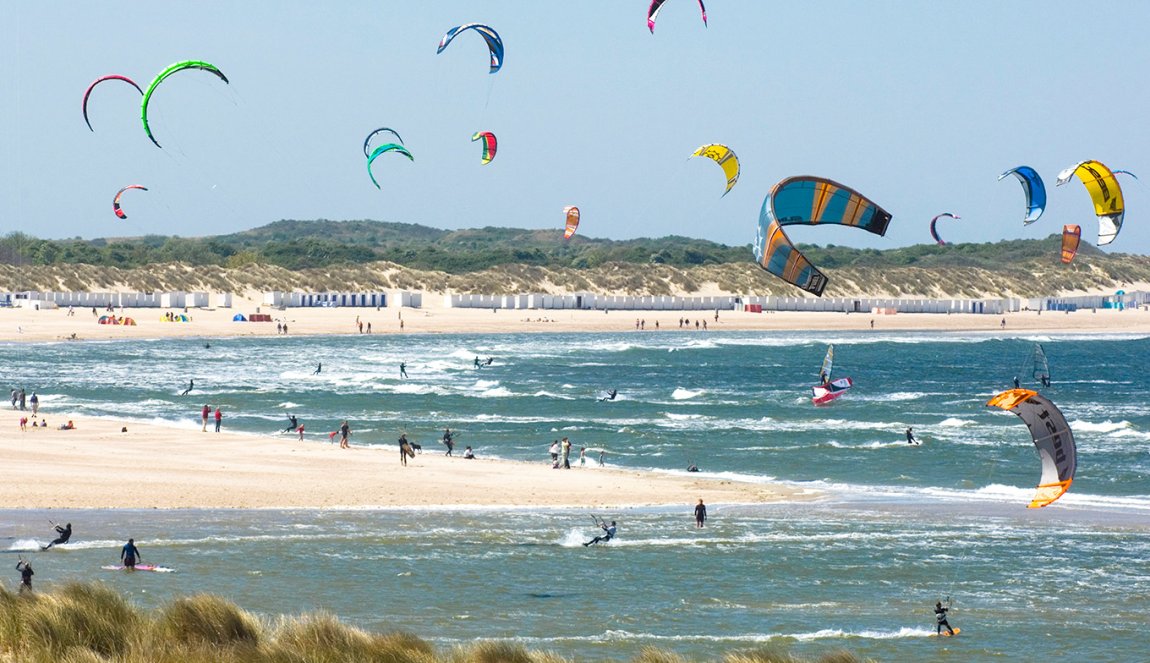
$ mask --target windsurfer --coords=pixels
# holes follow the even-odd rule
[[[1020,381],[1019,379],[1016,375],[1013,379],[1014,388],[1016,389],[1020,388]]]
[[[1051,386],[1050,377],[1044,374],[1040,378],[1041,383],[1043,387],[1049,388]]]

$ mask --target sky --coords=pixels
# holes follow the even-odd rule
[[[708,27],[695,0],[667,0],[653,35],[646,29],[647,0],[270,1],[161,3],[99,1],[59,3],[0,0],[0,118],[0,234],[19,231],[46,238],[133,236],[148,233],[189,237],[230,233],[285,219],[382,220],[453,229],[494,226],[562,230],[564,205],[581,207],[581,235],[613,239],[678,235],[741,246],[752,242],[762,201],[776,181],[795,174],[827,177],[857,189],[894,215],[886,237],[835,227],[789,229],[792,241],[884,249],[931,242],[928,222],[939,212],[959,214],[939,230],[950,242],[981,242],[1059,234],[1063,224],[1081,224],[1085,241],[1096,242],[1098,225],[1086,190],[1077,180],[1055,188],[1058,171],[1089,158],[1144,177],[1121,180],[1128,210],[1122,232],[1107,251],[1150,255],[1148,140],[1150,3],[970,0],[964,2],[707,0]],[[126,74],[144,88],[167,64],[192,59],[213,63],[229,77],[230,85],[203,71],[180,72],[158,86],[148,116],[161,149],[149,142],[140,123],[140,93],[116,80],[96,87],[89,102],[90,132],[80,111],[83,92],[101,74]],[[1037,169],[1049,189],[1046,214],[1024,228],[1025,199],[1018,181],[998,175],[1024,163]],[[384,125],[398,130],[415,160],[384,154],[372,168],[382,188],[371,185],[362,148],[367,133]],[[506,48],[503,70],[489,75],[487,46],[475,31],[462,34],[440,55],[435,48],[447,29],[473,21],[496,28]],[[687,158],[707,142],[727,144],[741,159],[741,179],[727,196],[721,168],[709,160]],[[482,166],[475,131],[493,131],[500,142],[495,160]],[[112,199],[128,183],[149,188],[124,194],[125,221],[113,216]]]

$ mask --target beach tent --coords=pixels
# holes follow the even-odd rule
[[[238,313],[233,316],[232,320],[234,321],[241,322],[246,322],[247,320],[243,314],[239,313]]]
[[[126,317],[122,319],[120,324],[130,326],[136,326],[137,324],[134,318]]]
[[[115,320],[112,316],[103,315],[105,316],[100,316],[98,320],[98,324],[115,324]]]

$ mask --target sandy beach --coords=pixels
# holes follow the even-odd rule
[[[358,508],[495,506],[620,508],[630,506],[682,504],[687,511],[699,497],[710,503],[755,503],[803,498],[797,490],[782,486],[671,476],[593,466],[554,471],[543,453],[539,463],[446,457],[438,443],[401,465],[397,448],[354,446],[348,450],[327,442],[299,441],[296,435],[264,436],[181,429],[96,418],[73,419],[77,429],[59,430],[69,417],[52,412],[50,428],[21,430],[6,424],[0,437],[0,453],[5,459],[5,481],[0,484],[0,501],[8,508]]]

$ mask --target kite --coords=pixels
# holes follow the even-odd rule
[[[482,140],[483,149],[482,158],[482,165],[489,164],[495,157],[497,149],[497,141],[493,132],[476,132],[471,139],[473,142],[477,140]]]
[[[987,402],[987,406],[993,406],[1012,412],[1021,418],[1029,429],[1040,458],[1042,471],[1036,493],[1028,508],[1039,508],[1050,504],[1063,495],[1072,483],[1076,469],[1076,449],[1073,436],[1065,417],[1052,402],[1034,391],[1025,389],[1012,389],[1000,393]]]
[[[578,227],[580,219],[580,212],[577,206],[565,206],[564,211],[566,219],[565,226],[564,239],[570,239],[575,233]]]
[[[931,235],[938,245],[942,246],[947,243],[941,238],[937,232],[936,225],[937,222],[940,218],[947,217],[955,219],[960,219],[960,216],[947,212],[934,216],[930,224],[930,231]]]
[[[702,156],[713,160],[722,168],[727,178],[727,184],[723,196],[727,194],[737,182],[740,174],[740,167],[738,159],[734,152],[727,146],[720,144],[710,144],[699,147],[690,157]]]
[[[1112,171],[1115,175],[1119,174],[1123,174],[1128,175],[1136,180],[1138,180],[1137,176],[1133,173],[1129,171],[1116,169]]]
[[[116,216],[121,219],[127,219],[126,214],[121,210],[120,200],[123,194],[130,189],[137,189],[147,191],[147,188],[138,184],[132,184],[120,189],[115,196],[113,202],[113,209]]]
[[[502,66],[504,58],[504,48],[501,38],[495,30],[488,26],[476,23],[470,23],[452,28],[443,35],[438,47],[437,54],[442,53],[456,36],[466,30],[472,29],[481,34],[488,46],[490,53],[490,75],[498,72]]]
[[[784,225],[820,225],[833,224],[856,227],[880,236],[884,235],[892,215],[854,190],[827,179],[810,176],[799,176],[784,179],[775,185],[764,201],[761,209],[753,250],[759,267],[804,290],[820,297],[827,284],[827,278],[800,253],[783,231]]]
[[[89,85],[83,96],[82,107],[82,111],[84,119],[90,130],[94,131],[91,125],[88,117],[87,108],[89,98],[95,86],[104,81],[113,80],[118,80],[123,81],[133,86],[142,96],[143,90],[133,80],[125,76],[113,74],[99,77]]]
[[[1043,213],[1046,203],[1046,191],[1042,180],[1036,171],[1028,166],[1020,166],[1005,172],[998,177],[1000,181],[1008,175],[1013,175],[1019,180],[1026,195],[1027,213],[1024,219],[1024,224],[1028,225],[1038,220]]]
[[[395,137],[399,144],[403,145],[403,140],[396,131],[387,127],[382,127],[370,132],[365,139],[363,148],[365,157],[370,156],[369,145],[372,138],[377,134],[385,131],[390,133]]]
[[[1124,215],[1124,203],[1121,189],[1114,174],[1104,165],[1097,161],[1090,160],[1081,162],[1060,172],[1057,179],[1058,187],[1065,183],[1076,174],[1090,194],[1099,223],[1099,233],[1097,245],[1101,246],[1109,244],[1115,240],[1121,228]]]
[[[1081,229],[1080,225],[1065,225],[1063,230],[1061,252],[1061,259],[1062,263],[1067,264],[1071,262],[1076,254],[1080,243]]]
[[[170,76],[180,71],[191,69],[197,69],[207,71],[217,76],[226,84],[231,84],[226,76],[215,66],[207,62],[190,60],[172,64],[157,75],[150,84],[144,94],[141,104],[141,119],[147,135],[157,147],[161,147],[153,135],[148,122],[148,109],[150,100],[157,86]]]
[[[373,174],[371,168],[372,164],[376,158],[383,154],[394,151],[405,156],[412,161],[414,160],[412,155],[404,146],[393,143],[389,143],[376,148],[370,155],[367,160],[367,169],[373,183],[377,188],[381,188]]]
[[[656,18],[667,0],[652,0],[648,10],[648,14],[647,21],[650,32],[653,34]],[[698,0],[705,28],[707,25],[707,15],[703,0]]]

